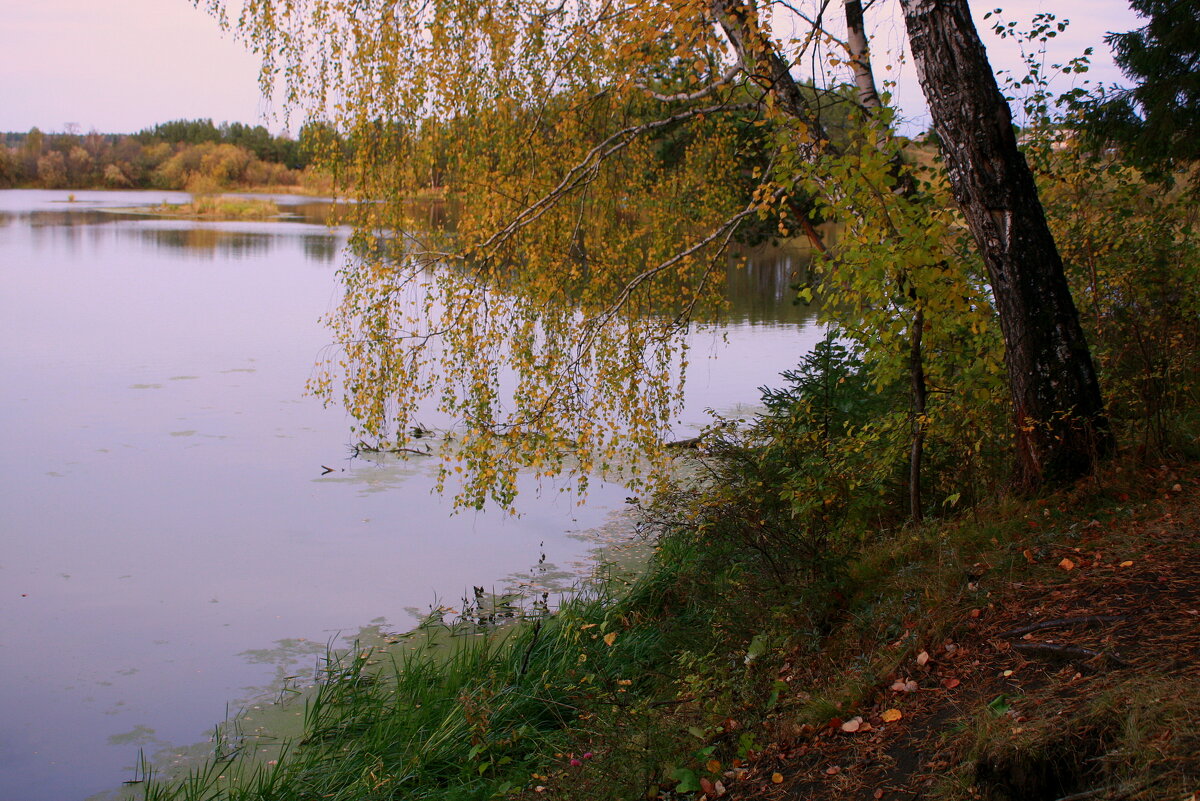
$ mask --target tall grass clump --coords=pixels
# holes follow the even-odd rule
[[[537,771],[571,767],[570,758],[561,756],[587,729],[603,699],[634,697],[649,667],[662,661],[662,638],[653,626],[633,626],[612,597],[593,595],[569,601],[556,614],[494,630],[485,636],[464,635],[452,628],[390,658],[359,652],[330,656],[324,679],[306,700],[304,738],[288,745],[273,765],[238,756],[219,757],[185,777],[150,779],[143,794],[147,801],[306,799],[488,799],[531,784]]]

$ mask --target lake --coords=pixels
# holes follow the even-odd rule
[[[79,801],[131,779],[140,748],[150,755],[204,742],[215,724],[272,688],[284,676],[310,674],[328,644],[411,627],[432,605],[454,605],[473,584],[499,590],[525,582],[565,590],[591,569],[599,547],[633,536],[620,486],[593,485],[587,504],[526,481],[517,519],[498,511],[454,514],[448,499],[430,493],[434,468],[419,460],[351,458],[348,416],[304,394],[304,385],[331,336],[318,319],[338,303],[337,271],[348,232],[319,223],[329,204],[302,198],[275,198],[295,214],[284,222],[214,223],[137,216],[105,210],[188,200],[181,192],[74,192],[0,190],[0,445],[0,711],[0,801]],[[769,252],[731,268],[731,307],[724,333],[695,332],[683,429],[704,425],[706,408],[729,411],[758,400],[757,386],[774,383],[821,335],[808,310],[791,305],[790,277],[800,257]]]

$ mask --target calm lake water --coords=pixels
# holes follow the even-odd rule
[[[182,194],[77,192],[0,191],[0,553],[0,801],[78,801],[131,779],[139,748],[150,754],[203,741],[216,723],[286,675],[310,672],[327,645],[379,630],[405,630],[415,623],[413,611],[456,601],[471,584],[500,589],[531,578],[567,587],[590,568],[596,547],[624,528],[622,487],[595,486],[585,507],[551,490],[536,496],[532,483],[519,501],[520,519],[490,512],[453,515],[448,500],[431,494],[432,469],[420,461],[350,459],[348,418],[302,392],[329,334],[317,320],[338,302],[337,270],[346,233],[320,225],[323,204],[298,199],[290,222],[206,223],[146,218],[102,210],[188,199]],[[790,304],[791,260],[775,254],[735,270],[728,337],[698,332],[690,377],[684,424],[703,425],[705,407],[726,410],[757,401],[757,386],[771,383],[821,336],[804,311]]]

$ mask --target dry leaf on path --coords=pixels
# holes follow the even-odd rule
[[[881,716],[882,720],[886,723],[894,722],[900,720],[903,716],[902,712],[898,709],[892,708],[883,712]]]
[[[1068,571],[1073,570],[1076,566],[1075,562],[1068,558],[1064,557],[1058,565],[1062,570]]]

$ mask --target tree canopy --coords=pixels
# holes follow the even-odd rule
[[[1130,5],[1147,23],[1141,27],[1124,33],[1110,33],[1105,40],[1112,47],[1115,61],[1129,79],[1136,83],[1131,87],[1115,88],[1088,108],[1088,129],[1098,139],[1128,148],[1131,156],[1145,165],[1200,159],[1200,4],[1195,0],[1130,0]]]
[[[342,396],[363,438],[404,448],[422,414],[440,413],[458,424],[442,451],[445,477],[462,472],[461,503],[512,502],[517,470],[572,471],[582,485],[595,469],[627,479],[654,463],[680,404],[689,324],[720,319],[725,254],[730,245],[767,232],[784,238],[812,230],[818,219],[839,219],[845,226],[836,250],[818,264],[827,315],[863,346],[876,382],[913,381],[915,399],[929,387],[972,386],[987,395],[1003,379],[990,290],[936,169],[915,162],[890,129],[894,111],[873,91],[865,36],[831,37],[828,1],[800,8],[719,0],[481,2],[477,0],[246,0],[237,20],[228,20],[263,56],[265,89],[281,75],[289,104],[305,111],[345,192],[360,200],[342,304],[331,316],[339,350],[313,384],[328,397]],[[979,434],[961,395],[948,395],[937,415],[977,454]],[[434,227],[414,197],[440,197],[448,224]],[[922,433],[935,412],[921,401],[904,411]],[[806,60],[821,83],[804,85],[792,73]]]

